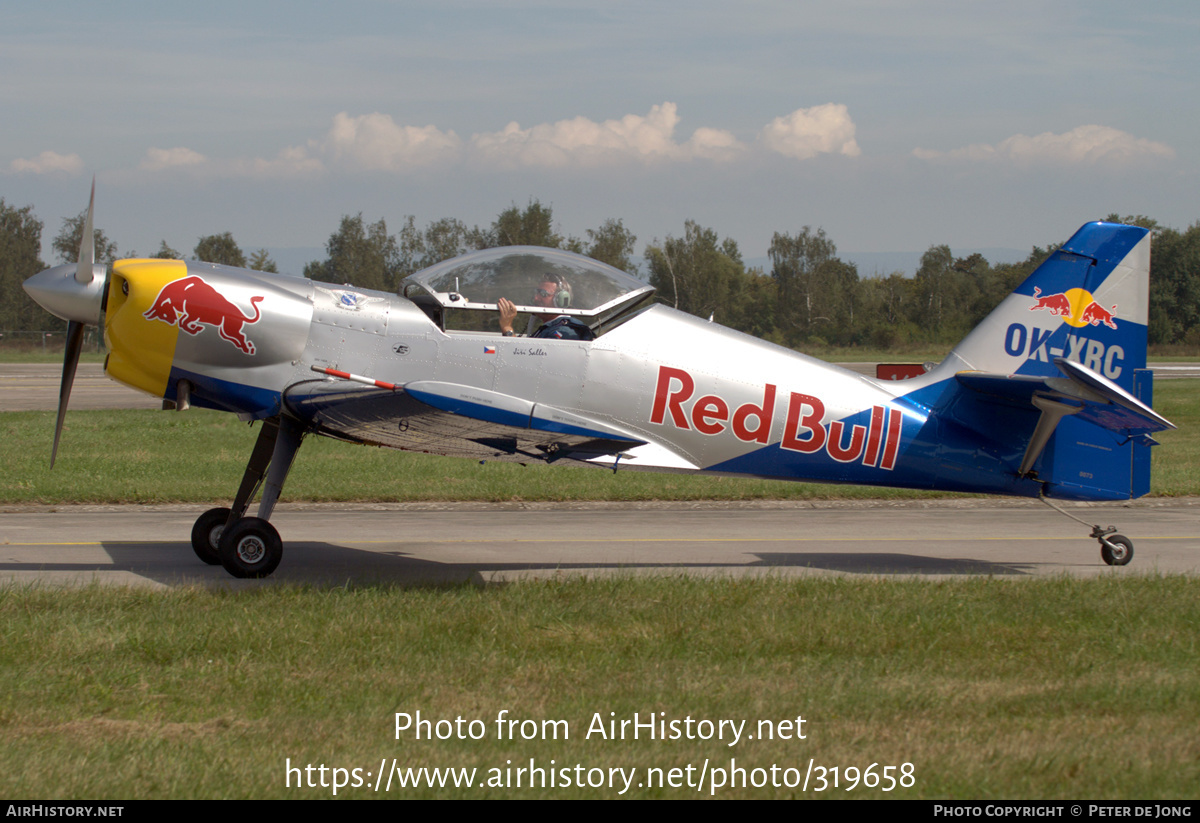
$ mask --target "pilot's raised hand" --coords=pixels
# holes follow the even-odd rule
[[[500,297],[497,303],[499,314],[499,326],[501,331],[504,335],[509,336],[513,334],[513,323],[517,314],[517,310],[514,304],[506,298]]]

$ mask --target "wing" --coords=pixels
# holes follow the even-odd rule
[[[589,460],[604,455],[617,455],[646,442],[604,422],[520,398],[456,384],[420,380],[395,389],[362,388],[350,383],[320,380],[299,382],[284,393],[288,411],[308,423],[315,432],[347,441],[436,454],[480,459],[537,460],[552,462],[561,459]]]

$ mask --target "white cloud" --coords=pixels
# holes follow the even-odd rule
[[[378,112],[354,117],[343,111],[335,116],[332,127],[323,141],[310,143],[311,147],[327,154],[336,162],[346,162],[363,169],[374,170],[399,171],[409,167],[427,165],[456,155],[463,141],[452,131],[443,132],[431,125],[423,127],[403,126],[397,125],[390,116]]]
[[[10,168],[13,173],[24,173],[41,174],[54,173],[77,174],[83,169],[83,162],[78,154],[63,155],[47,150],[32,159],[19,158],[11,162]]]
[[[673,139],[679,119],[676,104],[668,102],[653,107],[646,116],[629,114],[619,119],[597,122],[581,116],[523,129],[515,120],[499,131],[478,133],[465,142],[452,131],[443,131],[434,126],[415,127],[397,124],[391,116],[377,112],[354,117],[344,112],[336,115],[325,138],[309,142],[309,149],[336,164],[345,164],[366,170],[397,171],[464,159],[482,166],[495,168],[593,166],[629,161],[684,160],[695,158],[727,159],[746,149],[730,132],[700,127],[685,144]]]
[[[746,150],[745,144],[737,140],[731,132],[704,127],[697,129],[687,143],[683,147],[684,153],[689,156],[717,160],[730,160]]]
[[[974,144],[947,152],[941,152],[918,148],[912,152],[916,158],[932,161],[983,162],[1007,162],[1024,167],[1036,165],[1086,165],[1102,163],[1120,165],[1156,159],[1173,159],[1176,152],[1166,144],[1134,136],[1121,130],[1099,125],[1084,125],[1062,134],[1047,132],[1034,136],[1020,134],[1014,135],[996,144]]]
[[[856,127],[845,105],[830,103],[805,109],[798,109],[787,116],[776,118],[761,131],[759,138],[768,149],[799,160],[810,159],[821,153],[836,153],[855,158],[862,153],[855,139]]]
[[[675,142],[674,133],[679,120],[676,104],[666,102],[652,107],[646,116],[629,114],[619,119],[597,122],[581,116],[522,129],[515,121],[499,132],[476,134],[470,139],[473,156],[486,163],[507,166],[531,166],[562,167],[570,165],[596,165],[632,159],[642,161],[690,159],[696,157],[721,158],[744,148],[731,133],[708,128],[698,129],[688,143]]]
[[[144,172],[182,171],[201,177],[251,176],[277,178],[310,176],[337,167],[369,171],[402,172],[418,168],[464,162],[483,169],[597,167],[633,163],[684,162],[698,160],[728,162],[765,148],[803,161],[821,153],[861,154],[854,138],[855,127],[844,105],[829,104],[796,111],[765,126],[756,145],[748,146],[728,130],[699,126],[685,142],[675,138],[680,117],[675,103],[666,102],[653,106],[645,116],[632,114],[599,122],[582,116],[523,128],[515,120],[499,131],[477,133],[464,142],[453,130],[442,130],[433,125],[419,127],[399,124],[389,115],[377,112],[354,116],[344,111],[334,116],[327,134],[304,145],[284,148],[273,158],[213,159],[186,147],[148,149],[138,168]]]
[[[159,171],[171,168],[194,166],[205,162],[206,158],[201,154],[185,147],[177,147],[169,149],[161,149],[153,147],[147,150],[146,155],[139,165],[140,169],[150,171]]]

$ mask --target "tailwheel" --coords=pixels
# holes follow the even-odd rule
[[[1123,535],[1117,533],[1116,527],[1111,525],[1106,527],[1098,525],[1092,525],[1092,530],[1089,536],[1099,541],[1101,549],[1101,556],[1103,561],[1110,566],[1125,566],[1132,560],[1134,552],[1132,541]],[[1084,521],[1065,511],[1050,501],[1044,494],[1040,494],[1039,499],[1048,506],[1075,521],[1085,525],[1089,525]]]
[[[281,562],[283,550],[282,542],[275,528],[266,520],[254,516],[241,519],[223,532],[220,538],[219,554],[221,564],[231,575],[241,578],[261,578],[269,576]]]
[[[1120,534],[1112,534],[1100,538],[1101,548],[1101,556],[1106,564],[1114,566],[1123,566],[1128,564],[1132,559],[1134,552],[1132,541]]]
[[[219,552],[220,537],[230,514],[230,508],[214,508],[201,515],[194,524],[191,535],[192,548],[199,559],[210,565],[217,565],[221,563]]]

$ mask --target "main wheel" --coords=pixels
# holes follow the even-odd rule
[[[201,515],[194,524],[191,535],[192,546],[196,556],[208,565],[217,565],[221,563],[219,552],[219,543],[221,535],[230,514],[230,508],[214,508]]]
[[[1121,566],[1126,565],[1132,560],[1134,552],[1133,543],[1126,537],[1119,534],[1112,534],[1105,539],[1116,548],[1111,548],[1101,541],[1101,554],[1103,561],[1109,565]]]
[[[238,521],[221,535],[219,553],[221,565],[233,576],[241,578],[262,578],[270,575],[280,563],[283,551],[282,543],[277,531],[268,521],[253,516]]]

